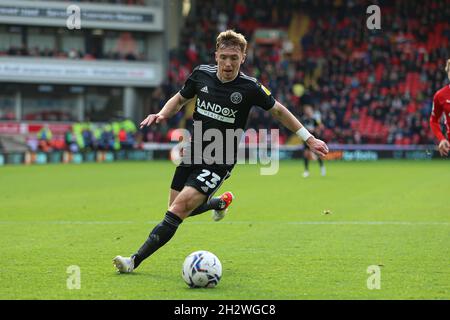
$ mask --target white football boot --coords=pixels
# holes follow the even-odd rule
[[[113,265],[116,267],[118,272],[121,273],[131,273],[134,269],[134,259],[130,257],[128,257],[116,256],[113,260]]]

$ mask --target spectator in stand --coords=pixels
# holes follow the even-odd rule
[[[31,136],[27,138],[27,145],[30,151],[33,152],[37,152],[39,149],[39,141],[36,136]]]
[[[209,50],[204,44],[210,42],[206,38],[227,23],[229,27],[244,32],[250,39],[256,28],[287,28],[295,12],[304,13],[303,21],[309,20],[309,28],[302,38],[294,41],[301,46],[296,58],[296,48],[285,50],[282,45],[269,47],[255,43],[248,57],[252,63],[244,66],[243,71],[254,74],[270,87],[271,91],[290,106],[316,105],[321,113],[324,125],[324,136],[328,142],[343,143],[392,143],[403,144],[418,143],[429,144],[434,142],[429,130],[424,130],[430,110],[431,103],[429,98],[443,80],[441,73],[435,71],[440,62],[444,62],[449,54],[450,23],[447,18],[450,14],[450,0],[440,1],[434,0],[427,2],[401,0],[383,5],[384,19],[382,24],[392,26],[382,32],[367,30],[360,20],[360,13],[365,11],[366,2],[360,0],[349,2],[329,2],[329,8],[325,2],[311,2],[254,0],[249,11],[247,2],[239,0],[209,2],[205,0],[197,0],[191,11],[197,23],[191,24],[191,17],[187,18],[180,48],[171,54],[168,91],[162,98],[172,95],[174,88],[181,85],[186,77],[185,72],[205,59],[203,53]],[[254,111],[249,119],[250,127],[257,128],[266,120],[260,112]],[[304,95],[292,94],[291,90],[296,84],[304,87]],[[195,49],[198,54],[197,61],[188,46],[193,42],[199,44]],[[155,131],[146,137],[153,140],[159,137]]]
[[[122,149],[129,149],[128,139],[127,138],[127,134],[126,130],[122,127],[119,131],[118,136],[119,141],[121,150]]]
[[[428,119],[431,112],[432,96],[445,81],[443,73],[438,71],[450,55],[450,0],[411,1],[400,0],[383,4],[383,26],[388,26],[380,31],[367,29],[361,21],[361,12],[365,12],[367,4],[364,0],[346,1],[318,1],[314,2],[293,0],[278,1],[268,0],[255,0],[251,2],[239,0],[195,0],[181,32],[179,48],[171,51],[166,82],[155,90],[146,111],[151,113],[162,108],[161,103],[174,94],[182,85],[192,69],[202,61],[214,62],[210,47],[217,30],[232,28],[245,34],[248,39],[254,38],[254,31],[259,28],[289,29],[291,22],[300,19],[305,25],[305,32],[299,39],[283,39],[279,45],[262,45],[253,40],[249,41],[248,63],[243,66],[242,72],[255,75],[285,104],[291,109],[300,108],[306,104],[314,105],[321,113],[324,126],[324,138],[329,143],[350,143],[435,144],[434,137],[428,126]],[[53,57],[59,56],[77,58],[74,52],[66,53],[53,49],[42,50],[17,46],[9,49],[6,53],[12,55],[37,55]],[[122,54],[118,51],[109,53],[103,58],[114,59],[139,59],[135,41],[124,34],[120,40],[124,45]],[[167,142],[167,127],[146,129],[142,132],[144,141]],[[273,121],[257,110],[253,110],[249,118],[251,128],[267,127],[266,121]],[[181,112],[168,123],[171,128],[185,125],[185,116]],[[138,1],[116,0],[104,0],[105,3],[139,4]],[[281,129],[282,139],[286,139],[288,133]],[[79,52],[80,58],[88,58],[85,53]],[[268,127],[278,127],[276,123],[270,122]],[[300,95],[295,88],[302,88]]]
[[[102,132],[100,141],[99,145],[99,149],[102,150],[110,150],[110,151],[114,150],[114,146],[115,142],[114,135],[112,129],[112,125],[108,124],[103,127],[103,132]]]
[[[73,152],[78,152],[78,146],[74,137],[74,135],[72,131],[71,130],[67,130],[64,135],[64,139],[66,148],[66,150]]]
[[[88,150],[95,150],[96,148],[96,144],[94,138],[93,133],[90,128],[89,124],[84,124],[84,128],[82,130],[82,135],[84,143],[83,144],[85,149]]]
[[[52,134],[51,130],[49,129],[48,125],[44,125],[38,132],[37,134],[37,138],[39,142],[39,150],[44,152],[48,152],[52,150],[52,143],[51,145],[53,135]]]

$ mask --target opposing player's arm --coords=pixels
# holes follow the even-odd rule
[[[277,120],[284,126],[301,137],[308,145],[314,153],[318,154],[319,156],[324,157],[329,151],[328,147],[325,142],[316,138],[308,132],[308,131],[294,115],[284,106],[280,102],[276,101],[273,107],[269,111],[276,120]]]
[[[166,119],[170,118],[180,111],[183,106],[191,100],[184,97],[179,92],[172,97],[172,98],[168,100],[162,109],[156,114],[151,114],[146,117],[140,124],[140,128],[151,125],[153,122],[158,123]]]
[[[430,118],[430,126],[435,136],[439,142],[438,147],[439,152],[441,156],[447,156],[450,150],[450,143],[445,137],[441,130],[440,120],[442,116],[443,112],[443,107],[440,102],[436,94],[433,100],[433,106]]]
[[[430,119],[430,126],[434,134],[440,143],[445,138],[441,130],[440,122],[441,116],[442,118],[443,109],[441,105],[437,96],[436,94],[433,100],[433,105],[431,114]]]

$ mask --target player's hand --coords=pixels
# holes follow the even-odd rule
[[[438,147],[440,155],[443,156],[448,156],[448,154],[450,150],[450,142],[447,140],[445,139],[440,142]]]
[[[154,122],[157,124],[164,120],[165,120],[165,116],[164,116],[160,114],[150,114],[140,123],[140,127],[141,129],[145,126],[149,126]]]
[[[308,146],[309,146],[312,152],[313,152],[322,158],[326,156],[327,153],[328,155],[329,149],[325,142],[312,136],[309,138],[308,138],[306,142]]]

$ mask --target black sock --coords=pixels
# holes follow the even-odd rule
[[[322,159],[319,157],[318,158],[319,166],[322,167],[323,167],[324,164]]]
[[[309,163],[309,159],[306,157],[304,157],[304,161],[305,171],[308,171]]]
[[[183,220],[176,215],[169,211],[168,211],[165,216],[164,220],[160,223],[153,229],[148,238],[145,242],[140,248],[132,257],[134,257],[134,267],[137,268],[141,262],[147,258],[171,239],[175,233],[178,227],[182,222]]]
[[[201,205],[192,211],[192,212],[189,216],[191,217],[205,212],[213,209],[218,210],[222,209],[224,208],[226,204],[223,200],[218,197],[214,198],[213,198],[206,202]]]

